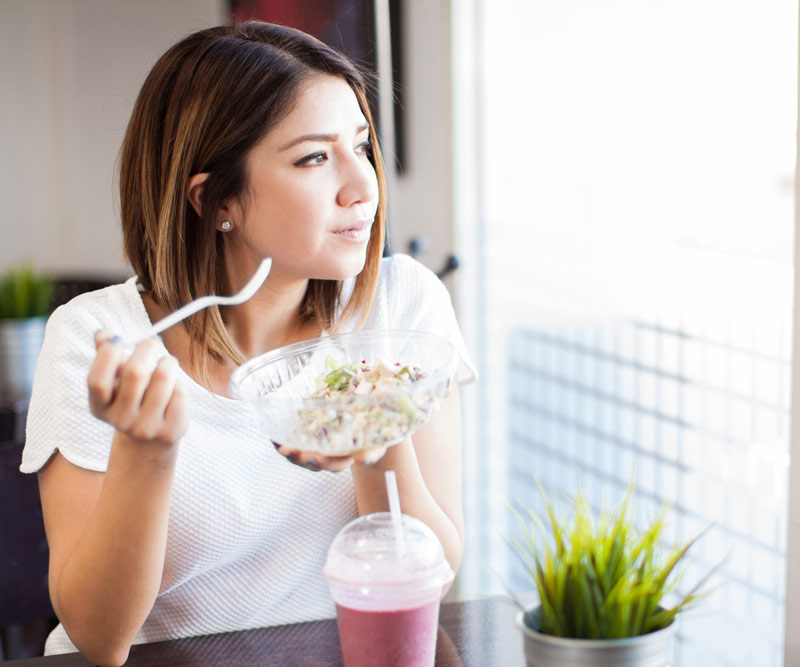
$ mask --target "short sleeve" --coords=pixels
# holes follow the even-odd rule
[[[94,333],[106,324],[86,309],[72,302],[57,309],[48,320],[43,346],[38,359],[28,413],[25,443],[20,470],[27,473],[39,471],[57,450],[68,460],[77,466],[96,471],[106,471],[114,431],[112,427],[93,416],[89,410],[87,381],[89,370],[95,356]]]
[[[456,318],[450,295],[442,281],[429,269],[409,256],[400,254],[392,257],[386,286],[392,327],[398,328],[425,331],[442,336],[453,344],[459,356],[459,364],[456,375],[458,382],[464,384],[474,381],[477,377],[477,372],[468,352]]]

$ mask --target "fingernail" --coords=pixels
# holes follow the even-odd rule
[[[293,463],[297,463],[298,459],[298,455],[293,452],[289,454],[288,453],[287,458],[288,460]]]
[[[274,441],[271,441],[273,445],[276,449],[279,449],[281,445],[278,443]]]
[[[311,459],[305,464],[309,469],[313,470],[317,470],[320,468],[320,464],[315,459]]]

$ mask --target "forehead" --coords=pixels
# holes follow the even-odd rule
[[[289,112],[265,137],[268,143],[277,143],[284,142],[305,134],[337,134],[354,131],[366,122],[355,93],[350,86],[343,78],[329,75],[314,75],[302,84],[298,92],[297,97]]]

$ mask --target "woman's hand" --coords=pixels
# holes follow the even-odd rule
[[[166,552],[170,502],[178,451],[177,443],[186,430],[188,422],[185,394],[179,382],[178,365],[155,341],[146,341],[138,345],[131,356],[107,331],[95,335],[97,354],[88,376],[89,401],[92,414],[115,427],[106,471],[91,471],[74,464],[57,451],[39,473],[39,486],[50,554],[49,587],[53,607],[75,645],[95,664],[124,664],[130,647],[152,609],[162,581]]]
[[[326,470],[332,472],[340,472],[346,470],[354,463],[359,463],[370,465],[378,461],[386,453],[386,448],[374,448],[358,451],[349,456],[326,456],[318,452],[296,450],[273,442],[278,452],[285,456],[292,463],[313,471]]]
[[[99,331],[95,336],[97,355],[89,374],[88,380],[90,409],[94,415],[110,424],[119,432],[136,441],[147,442],[168,446],[175,444],[186,431],[188,423],[185,393],[178,381],[178,362],[172,355],[159,358],[163,353],[162,348],[153,340],[144,341],[137,346],[130,358],[126,358],[124,347],[106,331]]]

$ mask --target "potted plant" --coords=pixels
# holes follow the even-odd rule
[[[0,276],[0,403],[11,404],[27,400],[30,395],[37,358],[42,345],[45,323],[50,310],[53,291],[53,282],[49,276],[37,273],[28,265],[10,269]]]
[[[540,486],[550,529],[532,510],[525,517],[514,510],[522,535],[512,540],[511,546],[522,562],[539,596],[539,604],[527,609],[512,595],[520,610],[516,621],[524,635],[526,660],[529,667],[568,667],[572,665],[608,665],[632,667],[664,667],[670,653],[672,639],[677,629],[677,614],[699,598],[698,591],[710,574],[671,605],[664,599],[674,592],[683,572],[682,562],[690,547],[699,537],[670,549],[663,548],[663,533],[667,511],[666,506],[642,532],[635,530],[629,509],[631,489],[618,507],[594,519],[585,496],[581,493],[574,500],[571,520],[560,521]]]

